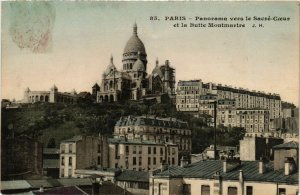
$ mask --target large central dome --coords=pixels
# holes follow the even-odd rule
[[[129,72],[131,72],[134,64],[138,58],[138,52],[140,56],[140,60],[143,62],[146,72],[147,66],[147,56],[144,44],[143,43],[139,38],[137,32],[137,27],[136,22],[133,27],[133,34],[127,42],[125,47],[124,49],[122,63],[123,61],[123,70]]]
[[[146,54],[145,48],[143,43],[139,38],[137,34],[137,26],[135,23],[133,29],[133,34],[130,38],[126,44],[125,49],[124,47],[124,52],[122,53],[126,54],[124,53],[138,52],[138,51],[143,54]]]

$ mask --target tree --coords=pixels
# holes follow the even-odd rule
[[[48,144],[47,143],[47,148],[56,148],[56,143],[54,138],[52,138],[54,137],[50,138]]]

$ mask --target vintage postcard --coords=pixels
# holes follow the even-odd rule
[[[1,194],[87,194],[216,195],[285,195],[298,194],[299,146],[299,2],[206,2],[183,1],[177,2],[135,1],[120,2],[96,1],[8,1],[1,3],[1,147]]]

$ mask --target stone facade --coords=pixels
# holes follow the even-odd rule
[[[283,143],[283,139],[279,138],[274,138],[270,137],[268,138],[264,137],[246,136],[245,136],[243,140],[240,140],[240,159],[246,161],[252,161],[259,160],[261,157],[273,160],[274,156],[273,146]]]
[[[164,161],[171,165],[178,165],[178,145],[172,144],[161,144],[149,141],[126,140],[118,139],[109,139],[109,168],[119,168],[128,170],[145,171],[157,169]]]
[[[293,194],[297,194],[299,190],[298,183],[298,171],[294,169],[294,172],[289,172],[285,173],[286,169],[279,171],[273,169],[273,162],[251,161],[241,161],[227,160],[223,161],[209,160],[205,160],[186,166],[182,166],[163,168],[153,171],[150,175],[149,184],[149,194],[158,195],[180,194],[187,195],[244,195],[256,195]],[[288,168],[289,164],[284,163]]]
[[[59,174],[61,178],[66,177],[79,177],[75,172],[76,169],[83,169],[89,167],[108,167],[108,145],[105,137],[101,136],[100,137],[84,136],[77,136],[73,138],[68,140],[66,140],[61,142],[60,147],[60,174]]]
[[[112,102],[129,99],[132,100],[139,100],[143,97],[160,94],[167,94],[173,99],[175,95],[175,69],[171,67],[167,59],[164,65],[159,65],[158,59],[156,61],[156,65],[151,74],[147,74],[147,56],[144,44],[143,43],[138,36],[136,23],[133,28],[133,34],[127,43],[124,49],[122,63],[123,63],[123,67],[121,71],[116,68],[113,61],[113,57],[111,56],[110,62],[102,76],[102,81],[99,89],[95,84],[93,87],[93,93],[97,91],[97,102]]]
[[[49,90],[51,91],[32,91],[28,88],[25,90],[24,95],[23,103],[29,103],[42,102],[59,103],[57,102],[66,103],[75,103],[77,99],[77,94],[75,90],[74,89],[71,93],[63,92],[59,92],[57,87],[55,85]]]
[[[191,131],[188,126],[187,122],[181,121],[177,119],[173,118],[160,118],[153,116],[129,116],[127,117],[121,117],[117,122],[115,126],[114,133],[115,138],[125,138],[129,140],[141,140],[154,142],[160,144],[174,144],[178,145],[179,157],[182,155],[188,155],[191,153],[192,147],[191,135]]]
[[[217,124],[232,127],[244,127],[247,132],[267,132],[274,129],[271,122],[282,115],[281,110],[281,100],[279,94],[267,94],[263,92],[250,91],[245,89],[239,88],[239,89],[228,86],[217,85],[212,83],[204,83],[200,80],[191,80],[189,81],[179,81],[177,86],[176,105],[178,111],[189,112],[194,113],[195,116],[204,115],[209,115],[212,117],[211,124],[212,126],[214,119],[213,120],[214,112],[214,104],[216,101],[217,107]]]

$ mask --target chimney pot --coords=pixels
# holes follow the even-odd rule
[[[261,156],[259,163],[258,162],[259,170],[259,174],[261,174],[265,173],[265,163],[262,157]]]
[[[40,192],[44,192],[43,184],[42,186],[41,184],[39,191]]]

